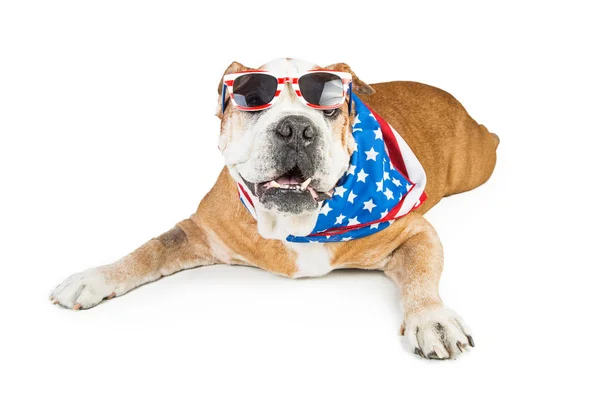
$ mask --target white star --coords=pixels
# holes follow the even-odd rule
[[[357,217],[353,217],[355,218],[349,218],[348,220],[348,224],[347,224],[348,226],[353,225],[357,225],[361,223],[359,222]]]
[[[407,183],[406,188],[407,191],[411,189],[412,185]]]
[[[370,229],[377,229],[379,227],[379,223],[373,223],[372,225],[371,223]]]
[[[383,175],[384,180],[388,180],[390,179],[389,174],[389,172],[385,171],[384,170]]]
[[[337,195],[341,197],[343,197],[344,193],[348,190],[346,188],[342,186],[339,186],[335,188],[335,191],[334,196]]]
[[[341,224],[346,217],[342,214],[340,214],[336,219],[336,220],[335,224],[338,225],[336,224]]]
[[[371,198],[369,201],[363,203],[364,205],[363,210],[366,209],[370,212],[372,212],[372,209],[376,207],[376,205]]]
[[[384,180],[382,179],[381,181],[377,182],[376,181],[377,188],[377,192],[379,192],[383,191]]]
[[[346,237],[341,240],[343,241],[348,241],[352,240],[352,237]]]
[[[384,194],[388,199],[389,200],[393,199],[394,197],[393,192],[387,188],[386,189],[384,193]]]
[[[353,128],[353,132],[356,132],[364,130],[361,128]]]
[[[401,186],[401,181],[395,178],[393,178],[392,181],[396,186]]]
[[[375,136],[375,140],[379,139],[383,140],[382,136],[382,132],[380,128],[378,128],[378,129],[374,131]]]
[[[350,175],[354,175],[355,171],[356,165],[351,165],[348,170],[347,174]]]
[[[322,214],[326,216],[328,215],[328,211],[329,213],[332,209],[329,205],[328,203],[325,203],[321,209],[319,213],[320,214]]]
[[[381,217],[379,218],[383,218],[387,215],[388,211],[388,210],[387,207],[385,211],[381,213]]]
[[[357,182],[366,182],[365,180],[367,176],[369,176],[370,175],[366,173],[365,174],[364,169],[360,169],[362,170],[358,172],[357,177]]]
[[[358,196],[354,194],[352,190],[349,194],[348,199],[349,202],[353,204],[353,200]]]
[[[372,147],[372,149],[368,151],[365,151],[365,153],[367,156],[367,161],[370,160],[376,161],[376,158],[379,153],[374,150],[374,147]]]
[[[374,113],[369,113],[369,116],[373,118],[373,119],[377,119],[376,118],[373,114]]]
[[[354,123],[355,124],[361,123],[360,118],[359,120],[359,115],[357,114],[355,118]]]

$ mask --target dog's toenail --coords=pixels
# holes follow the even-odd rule
[[[472,336],[468,335],[467,336],[467,337],[469,344],[471,347],[475,347],[475,344],[473,339]]]

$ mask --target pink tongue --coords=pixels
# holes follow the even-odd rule
[[[300,184],[300,183],[296,177],[289,177],[283,176],[276,179],[276,182],[281,185],[285,185]]]

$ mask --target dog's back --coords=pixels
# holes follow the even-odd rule
[[[471,118],[462,105],[452,96],[443,90],[420,83],[398,81],[370,85],[377,91],[373,94],[361,98],[388,122],[407,142],[422,164],[427,174],[426,192],[428,196],[427,202],[417,210],[424,213],[444,197],[473,189],[485,183],[492,174],[496,161],[496,149],[499,143],[498,136],[489,132],[485,126],[479,124]]]

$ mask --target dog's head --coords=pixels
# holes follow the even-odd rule
[[[351,128],[354,116],[348,106],[349,99],[339,108],[322,110],[309,107],[298,96],[290,83],[286,84],[271,106],[261,111],[245,111],[235,106],[227,94],[222,97],[224,86],[222,80],[219,86],[219,102],[217,114],[221,120],[221,128],[219,144],[229,170],[234,179],[245,187],[252,198],[256,210],[259,233],[264,237],[282,239],[291,234],[301,236],[309,234],[315,225],[323,201],[331,196],[333,188],[347,170],[354,145]],[[307,71],[321,68],[311,63],[292,59],[279,59],[263,65],[257,69],[267,71],[278,77],[298,76]],[[322,69],[350,73],[352,77],[352,91],[362,94],[371,94],[375,91],[367,84],[358,79],[348,65],[341,63],[328,66]],[[254,70],[234,61],[224,73],[229,74]]]

